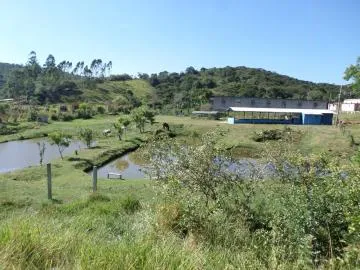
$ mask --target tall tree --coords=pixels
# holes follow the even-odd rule
[[[360,58],[359,56],[355,65],[350,65],[345,71],[344,79],[348,81],[350,80],[354,81],[352,83],[352,88],[355,93],[360,94]]]
[[[36,80],[39,75],[40,75],[42,70],[38,62],[36,53],[35,51],[31,51],[29,55],[29,57],[27,63],[25,67],[28,74],[33,80]]]

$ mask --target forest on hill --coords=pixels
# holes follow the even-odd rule
[[[4,86],[7,80],[9,75],[14,69],[22,67],[20,65],[5,63],[1,63],[0,61],[0,88],[1,90]]]
[[[157,74],[140,73],[136,76],[131,76],[127,74],[111,75],[112,62],[105,63],[100,59],[95,59],[87,65],[83,62],[73,64],[66,60],[56,63],[54,56],[50,54],[43,65],[40,65],[35,52],[31,52],[27,62],[24,66],[0,63],[0,98],[21,98],[29,103],[40,104],[83,101],[96,102],[119,103],[120,106],[135,107],[141,104],[145,104],[153,107],[171,110],[175,108],[182,109],[190,108],[197,109],[208,103],[208,98],[213,95],[271,98],[300,99],[331,101],[336,100],[339,90],[339,85],[323,83],[315,83],[301,80],[262,69],[244,67],[202,68],[198,70],[189,66],[185,71],[180,73],[163,71]],[[343,92],[345,97],[351,97],[355,95],[350,89],[346,87]]]

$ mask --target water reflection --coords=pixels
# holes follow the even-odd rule
[[[44,142],[46,146],[44,157],[43,164],[45,164],[55,159],[60,158],[60,154],[56,145],[52,145],[46,140],[43,139],[39,140],[33,140],[13,141],[4,143],[0,143],[0,173],[8,172],[20,169],[26,168],[26,167],[39,165],[40,159],[39,154],[39,150],[37,142]],[[81,148],[85,148],[85,146],[82,142],[78,141],[72,141],[70,145],[64,150],[63,155],[73,154],[75,150],[80,150]]]

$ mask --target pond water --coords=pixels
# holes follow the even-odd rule
[[[38,147],[37,142],[43,142],[46,144],[46,148],[44,156],[43,164],[49,163],[51,161],[60,157],[57,146],[56,145],[52,145],[46,140],[42,139],[40,140],[33,140],[13,141],[4,143],[0,143],[0,173],[9,172],[16,170],[25,168],[31,166],[36,166],[40,164],[39,151]],[[63,155],[65,156],[74,153],[74,151],[86,147],[83,143],[79,141],[72,141],[69,147],[64,150]]]
[[[105,178],[107,178],[108,173],[115,173],[120,174],[122,175],[122,179],[141,179],[148,178],[144,171],[144,167],[133,163],[129,157],[130,153],[125,155],[113,161],[108,163],[102,167],[98,168],[98,177]],[[119,164],[120,164],[124,167],[123,168],[119,168]],[[93,172],[89,172],[90,175]],[[123,165],[126,164],[126,166]]]
[[[98,169],[98,177],[104,178],[108,178],[108,173],[112,173],[121,174],[123,179],[141,179],[150,177],[146,172],[146,166],[139,165],[134,163],[128,156],[132,154],[127,154],[113,161],[106,164]],[[237,161],[226,166],[230,171],[237,174],[241,177],[246,178],[252,178],[259,179],[270,178],[275,175],[275,168],[272,164],[268,163],[260,163],[254,159],[242,159]],[[88,174],[92,174],[91,170]]]

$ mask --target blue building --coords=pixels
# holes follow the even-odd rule
[[[228,119],[228,124],[239,124],[243,123],[254,124],[283,124],[306,125],[332,125],[334,112],[329,110],[319,109],[303,109],[281,108],[263,108],[241,107],[231,107],[227,110],[229,114]]]

